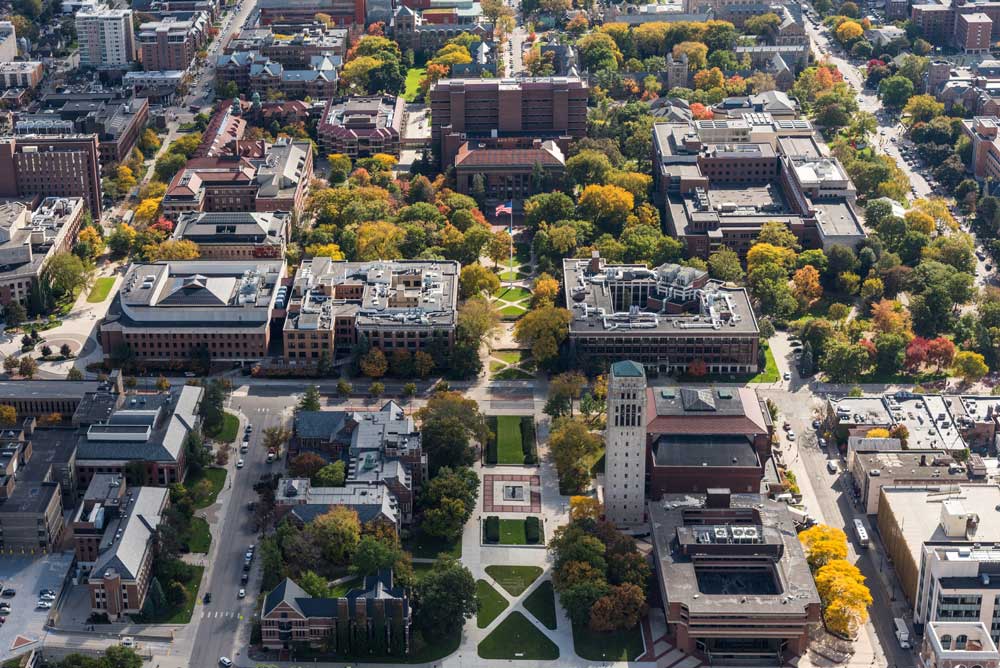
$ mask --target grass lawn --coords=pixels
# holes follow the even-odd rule
[[[497,416],[498,464],[507,464],[520,465],[524,463],[524,454],[522,447],[521,420],[520,416]]]
[[[404,549],[410,552],[413,557],[426,558],[436,558],[442,553],[460,559],[462,552],[461,539],[454,542],[449,542],[436,537],[426,535],[418,531],[415,536],[403,544]]]
[[[361,585],[363,580],[362,576],[358,576],[350,579],[339,584],[335,585],[331,588],[331,593],[333,597],[345,596],[350,590]]]
[[[527,308],[517,305],[509,305],[499,309],[500,313],[503,317],[516,319],[523,315],[527,312]]]
[[[524,601],[524,607],[540,622],[548,628],[553,630],[557,628],[557,623],[554,593],[552,582],[547,580],[539,585]]]
[[[186,540],[189,550],[193,553],[208,554],[211,542],[211,536],[208,524],[206,520],[200,517],[193,517],[187,535]]]
[[[582,658],[592,661],[633,661],[644,652],[644,646],[640,625],[630,630],[610,633],[595,633],[586,628],[573,625],[574,650]]]
[[[523,519],[500,519],[499,523],[500,527],[500,544],[515,545],[527,545],[525,530],[525,523]]]
[[[477,624],[478,628],[487,628],[508,606],[508,602],[500,593],[485,580],[481,579],[477,581],[477,595],[478,601]]]
[[[212,486],[211,491],[206,498],[195,504],[197,509],[209,507],[216,502],[218,495],[223,488],[225,484],[227,473],[225,469],[214,467],[210,467],[197,474],[193,473],[187,476],[184,483],[186,487],[190,490],[203,479],[209,480]]]
[[[194,577],[184,584],[187,594],[186,602],[182,606],[165,610],[163,615],[153,618],[143,618],[143,623],[154,624],[185,624],[190,622],[195,604],[198,600],[199,590],[204,568],[200,566],[192,566]]]
[[[749,382],[768,383],[777,382],[779,379],[779,373],[774,358],[773,354],[769,346],[765,349],[766,357],[766,368],[755,376],[750,379]]]
[[[115,282],[115,277],[103,277],[96,280],[87,298],[88,303],[99,303],[104,301],[107,297]]]
[[[495,373],[507,367],[506,363],[494,360],[490,360],[490,371]]]
[[[517,596],[524,592],[543,572],[542,568],[534,566],[516,566],[492,565],[485,568],[488,574],[507,591],[512,595]]]
[[[498,351],[494,351],[492,354],[493,357],[502,361],[508,364],[518,364],[522,359],[522,351],[518,350],[502,350]]]
[[[410,653],[402,657],[394,655],[376,656],[378,655],[348,656],[328,654],[318,649],[311,648],[307,646],[296,649],[296,657],[302,661],[343,662],[346,658],[352,663],[364,664],[369,663],[422,664],[436,662],[456,652],[461,644],[462,634],[460,627],[444,638],[437,641],[426,641],[419,630],[411,631]]]
[[[507,270],[502,272],[498,274],[499,278],[503,281],[510,281],[528,278],[529,274],[511,270]]]
[[[412,102],[416,101],[419,89],[420,82],[426,73],[426,68],[410,68],[406,73],[404,97],[407,102]]]
[[[497,373],[494,373],[493,378],[497,380],[529,380],[535,377],[530,373],[517,368],[507,368]]]
[[[418,582],[427,574],[431,571],[434,565],[433,563],[417,562],[419,563],[413,563],[412,566],[415,578]]]
[[[519,287],[502,287],[494,293],[493,297],[500,299],[504,299],[508,301],[520,301],[531,297],[531,292],[526,289]]]
[[[239,420],[237,416],[227,411],[223,412],[223,420],[222,424],[218,430],[214,432],[206,432],[206,435],[214,440],[226,443],[231,443],[235,441],[237,437],[239,428]]]
[[[553,660],[559,658],[559,648],[521,613],[514,611],[501,624],[478,645],[478,655],[485,659],[530,660]]]

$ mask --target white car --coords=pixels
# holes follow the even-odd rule
[[[793,442],[796,440],[796,436],[795,431],[791,430],[787,432],[787,437],[788,441]]]
[[[237,462],[236,467],[238,469],[242,469],[244,466],[244,461],[241,457]]]
[[[39,609],[52,609],[52,603],[44,600],[37,601],[36,608]]]
[[[40,595],[39,600],[44,601],[55,601],[56,597],[54,595],[50,594],[44,594]]]
[[[219,663],[220,665],[226,667],[224,668],[228,668],[233,665],[232,661],[228,658],[224,656],[219,658]]]
[[[238,593],[238,598],[242,599],[246,597],[245,589],[241,588]]]

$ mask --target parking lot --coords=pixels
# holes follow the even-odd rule
[[[1,599],[11,604],[11,612],[5,615],[6,621],[0,628],[0,656],[9,654],[18,635],[33,641],[43,639],[46,623],[50,610],[36,609],[40,589],[50,589],[56,593],[58,603],[65,578],[73,558],[72,552],[40,556],[0,556],[0,580],[4,589],[13,588],[17,592],[15,596]]]

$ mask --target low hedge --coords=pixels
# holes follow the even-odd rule
[[[539,518],[535,516],[530,516],[525,519],[525,536],[528,544],[538,544],[541,539],[541,527]]]
[[[522,438],[522,449],[524,456],[524,464],[529,465],[536,464],[538,459],[537,452],[534,420],[532,416],[522,416],[520,425]]]
[[[494,439],[487,444],[486,453],[486,465],[496,465],[498,461],[498,448],[496,440]]]
[[[485,523],[485,541],[489,543],[499,543],[500,537],[499,520],[499,516],[487,516]]]

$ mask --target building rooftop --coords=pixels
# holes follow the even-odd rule
[[[667,387],[647,387],[647,432],[652,434],[745,435],[767,433],[771,422],[753,388]]]
[[[186,239],[201,245],[224,244],[248,244],[280,246],[284,244],[286,233],[290,225],[291,213],[278,211],[276,212],[185,212],[180,215],[173,235],[173,239]]]
[[[376,601],[382,599],[400,599],[404,605],[402,613],[405,619],[409,614],[409,606],[406,592],[403,587],[394,586],[392,570],[382,570],[377,575],[365,576],[361,587],[351,589],[346,595],[336,598],[314,598],[288,577],[266,596],[262,607],[261,616],[266,616],[280,605],[284,604],[306,617],[316,617],[336,619],[344,610],[351,617],[361,614],[360,607],[364,607],[367,615],[371,617],[375,616]]]
[[[807,616],[807,606],[818,606],[819,598],[787,505],[755,494],[729,494],[729,490],[712,490],[707,494],[667,494],[661,501],[648,503],[655,554],[659,562],[658,574],[666,605],[677,604],[685,606],[691,615],[700,617],[730,614],[751,615],[783,614]]]
[[[34,429],[32,433],[24,437],[31,445],[31,458],[16,471],[14,490],[7,499],[0,501],[0,513],[42,513],[48,507],[53,495],[61,493],[59,483],[54,481],[53,467],[68,467],[74,456],[76,447],[75,431],[64,429]]]
[[[138,487],[130,490],[127,494],[127,501],[117,521],[110,523],[104,533],[98,549],[99,555],[91,572],[91,577],[99,579],[109,572],[117,572],[125,581],[138,579],[146,552],[152,549],[157,528],[161,520],[161,510],[165,507],[169,494],[169,489],[154,487]]]
[[[610,265],[596,255],[589,260],[568,258],[563,260],[565,301],[574,315],[569,326],[571,333],[587,335],[602,334],[616,336],[647,336],[651,333],[681,335],[691,332],[721,336],[758,331],[758,326],[746,290],[709,280],[705,272],[669,263],[651,270],[645,265]],[[623,295],[631,295],[635,291],[647,296],[645,303],[624,301]]]
[[[982,621],[931,621],[924,625],[924,636],[939,661],[948,663],[938,665],[995,665],[1000,659],[1000,655],[989,630]]]
[[[955,402],[940,395],[920,395],[908,392],[898,392],[893,394],[852,398],[832,399],[830,403],[835,418],[841,426],[856,430],[901,424],[906,426],[909,433],[907,444],[909,449],[925,449],[964,450],[966,445],[951,409]]]
[[[651,449],[654,465],[669,467],[760,467],[761,463],[749,438],[741,435],[727,435],[668,434],[659,436],[652,444]]]
[[[66,248],[71,241],[66,237],[73,232],[84,211],[84,200],[78,197],[68,198],[47,197],[34,212],[21,202],[11,201],[0,204],[0,277],[7,273],[6,280],[19,275],[38,276],[45,261],[60,248]]]

